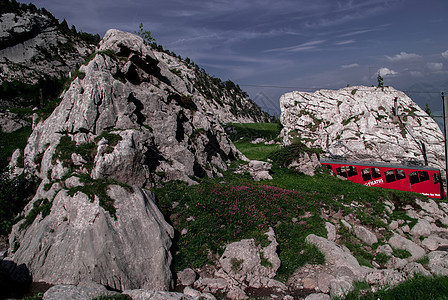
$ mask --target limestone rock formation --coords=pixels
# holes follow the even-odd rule
[[[320,90],[313,93],[303,92],[292,92],[283,95],[280,100],[281,112],[281,121],[284,127],[282,133],[285,144],[289,144],[297,137],[309,147],[316,146],[321,148],[328,154],[343,156],[350,160],[366,160],[387,162],[418,161],[424,162],[422,143],[426,146],[427,158],[430,166],[443,168],[444,162],[443,136],[436,122],[405,94],[390,87],[379,88],[360,86],[343,88],[339,90]],[[395,97],[398,101],[398,116],[394,116],[393,111]]]
[[[40,169],[40,177],[44,177],[51,171],[54,177],[58,175],[54,172],[61,166],[54,158],[57,146],[64,135],[78,146],[96,144],[90,162],[87,156],[83,158],[90,164],[87,170],[93,178],[112,178],[125,183],[148,187],[158,181],[181,180],[192,183],[191,176],[201,177],[219,174],[219,170],[227,169],[226,161],[235,159],[242,156],[226,136],[221,124],[230,121],[247,121],[248,115],[232,114],[230,106],[219,107],[216,103],[204,97],[195,87],[194,72],[182,61],[153,50],[144,44],[141,38],[131,34],[114,30],[109,30],[100,44],[97,54],[88,64],[81,67],[80,72],[84,75],[75,79],[68,90],[64,93],[62,102],[48,119],[36,125],[25,151],[25,161],[28,166]],[[116,136],[114,145],[107,137],[108,133]],[[261,116],[257,114],[251,121]],[[107,138],[101,140],[102,134]]]
[[[66,22],[59,23],[57,19],[44,9],[38,9],[32,4],[27,5],[4,1],[0,15],[0,82],[16,80],[33,84],[39,79],[47,77],[68,77],[70,71],[74,71],[92,51],[94,47],[92,41],[84,40],[82,34],[78,34],[74,28],[69,29]]]
[[[82,190],[72,193],[64,189],[58,189],[58,183],[46,192],[42,188],[26,209],[30,210],[27,218],[16,224],[10,237],[11,249],[14,249],[12,259],[18,264],[26,264],[32,274],[34,281],[42,281],[54,284],[78,284],[86,281],[93,282],[119,290],[142,288],[150,290],[166,290],[170,288],[172,277],[170,268],[171,256],[169,251],[174,233],[173,228],[167,224],[154,202],[154,195],[137,187],[127,188],[116,185],[110,185],[107,190],[108,199],[102,199],[96,195],[92,200]],[[52,199],[46,212],[39,213],[36,202],[52,195]],[[100,203],[106,200],[112,201],[117,212],[106,211]],[[36,216],[34,222],[27,220],[31,216]]]

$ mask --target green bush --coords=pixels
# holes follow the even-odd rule
[[[320,149],[307,147],[305,144],[299,141],[296,141],[290,145],[286,146],[279,150],[274,152],[270,156],[270,158],[279,165],[285,167],[291,164],[293,160],[298,159],[301,154],[306,153],[311,154],[315,154],[319,155],[323,151]]]
[[[17,177],[10,178],[6,168],[4,171],[0,176],[0,235],[6,235],[10,233],[13,224],[18,221],[17,216],[23,209],[36,191],[38,185],[38,181],[35,177],[27,178],[24,174]]]

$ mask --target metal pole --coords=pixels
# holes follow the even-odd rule
[[[447,98],[442,91],[443,112],[444,128],[444,134],[445,140],[444,138],[445,144],[445,164],[446,162],[445,169],[446,179],[446,183],[445,187],[447,188],[447,193],[448,191],[448,107]]]

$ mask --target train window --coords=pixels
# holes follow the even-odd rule
[[[389,183],[397,180],[395,178],[394,172],[393,170],[389,170],[384,172],[386,180],[387,183]]]
[[[348,166],[346,167],[347,169],[347,173],[349,177],[351,177],[357,175],[357,171],[356,167],[352,166]]]
[[[427,181],[429,180],[429,175],[427,171],[419,171],[420,182]]]
[[[440,181],[440,177],[439,173],[437,173],[433,174],[434,185],[435,184],[436,184],[440,183],[441,179]]]
[[[369,169],[370,168],[364,168],[366,169],[362,169],[361,172],[363,180],[366,181],[371,180],[371,175]]]
[[[419,182],[419,178],[418,177],[417,172],[412,172],[410,173],[409,174],[409,180],[411,184],[411,185]]]
[[[345,167],[338,167],[340,168],[336,168],[336,171],[337,175],[343,176],[343,177],[347,178],[347,173]]]
[[[381,177],[381,174],[379,168],[371,168],[372,177],[373,179]]]
[[[406,178],[404,170],[399,169],[395,169],[395,173],[397,181],[398,180],[404,179]]]

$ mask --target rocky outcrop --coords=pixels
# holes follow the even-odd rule
[[[159,181],[182,180],[192,183],[191,177],[212,176],[227,168],[226,162],[242,156],[227,138],[220,122],[239,119],[224,109],[220,109],[195,90],[191,70],[180,59],[168,65],[162,58],[165,53],[156,53],[143,44],[141,37],[115,30],[109,30],[100,44],[97,54],[88,64],[81,67],[80,72],[85,75],[74,80],[69,89],[65,92],[61,103],[47,120],[36,125],[25,150],[25,161],[27,165],[36,167],[42,178],[58,165],[53,158],[62,136],[67,136],[79,146],[95,143],[97,152],[93,154],[88,171],[93,178],[111,178],[131,184],[148,187]],[[110,132],[120,140],[113,146],[108,139],[100,139],[101,135]],[[42,157],[39,170],[36,157]]]
[[[25,210],[29,211],[26,218],[14,226],[10,239],[13,260],[18,264],[26,264],[32,274],[34,281],[42,281],[53,284],[78,284],[85,281],[94,282],[119,290],[142,288],[150,290],[168,290],[171,285],[171,255],[169,251],[174,233],[172,227],[167,224],[154,202],[154,195],[135,186],[127,188],[111,184],[107,189],[107,199],[102,195],[90,199],[85,190],[74,191],[69,189],[61,189],[59,184],[55,184],[48,192],[41,189]],[[114,213],[104,203],[106,201],[116,209]],[[34,221],[29,219],[36,216]]]
[[[4,1],[0,18],[0,84],[4,81],[11,81],[15,80],[31,84],[35,84],[39,79],[51,77],[69,77],[69,73],[74,71],[94,49],[93,41],[82,40],[82,35],[78,34],[75,29],[70,30],[65,22],[60,24],[57,19],[46,10],[38,9],[32,4],[28,5],[13,3],[6,4],[10,1]]]
[[[368,160],[390,162],[415,161],[424,162],[422,143],[426,145],[426,152],[429,165],[440,168],[444,168],[444,161],[443,136],[436,122],[405,94],[390,87],[380,88],[360,86],[343,88],[339,90],[320,90],[313,93],[301,92],[293,92],[285,94],[280,98],[282,130],[285,144],[289,144],[297,138],[310,147],[318,147],[328,154],[346,157],[351,160]],[[398,99],[398,116],[393,116],[394,98]]]

